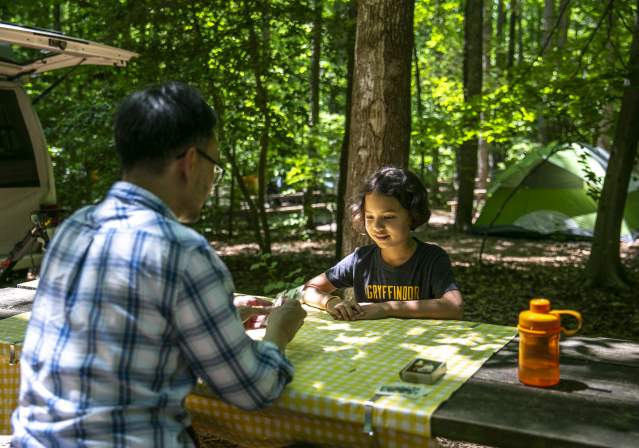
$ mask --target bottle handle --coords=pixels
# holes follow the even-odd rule
[[[582,317],[580,313],[576,311],[570,310],[553,310],[549,313],[556,315],[561,319],[561,314],[569,315],[575,318],[577,322],[577,327],[569,330],[562,326],[561,331],[567,336],[572,336],[580,330],[582,326]]]

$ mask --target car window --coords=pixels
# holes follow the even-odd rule
[[[31,141],[15,92],[11,90],[0,89],[0,188],[38,187],[40,185],[35,157]]]

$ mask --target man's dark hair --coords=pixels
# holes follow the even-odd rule
[[[204,147],[213,134],[213,130],[217,122],[216,114],[196,89],[181,82],[170,82],[150,87],[130,94],[120,105],[115,118],[115,145],[124,172],[143,163],[145,168],[155,172],[161,172],[169,161],[191,146]]]
[[[358,230],[364,230],[365,196],[369,193],[376,193],[396,198],[404,209],[408,210],[411,221],[411,229],[413,230],[429,220],[431,213],[429,209],[427,191],[418,177],[413,173],[407,170],[389,166],[380,169],[367,179],[364,186],[351,206],[351,219],[354,227]]]

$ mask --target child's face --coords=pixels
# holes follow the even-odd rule
[[[376,244],[381,248],[397,248],[407,244],[410,240],[411,220],[409,213],[399,202],[396,198],[373,192],[365,195],[364,208],[364,214],[366,231]]]

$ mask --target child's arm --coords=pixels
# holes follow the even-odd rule
[[[376,319],[389,317],[406,318],[452,319],[459,320],[463,318],[463,299],[459,290],[452,290],[443,294],[441,298],[429,300],[397,301],[378,303],[364,304],[361,308],[363,312],[354,319]]]
[[[361,307],[356,303],[344,300],[341,297],[330,294],[337,288],[328,280],[327,275],[323,273],[306,282],[302,299],[304,303],[317,309],[325,310],[334,318],[340,320],[354,320],[361,311]]]

